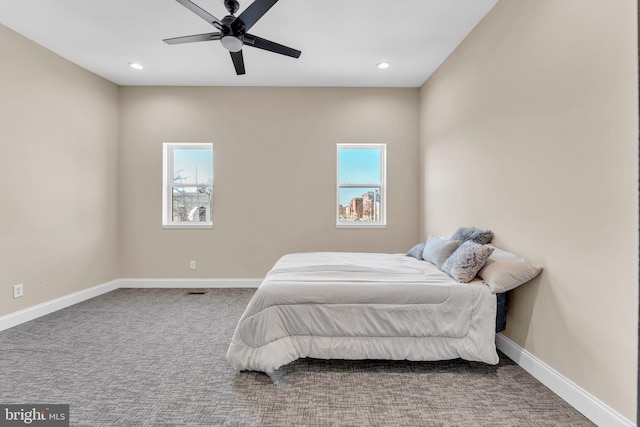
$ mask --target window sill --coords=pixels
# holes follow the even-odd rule
[[[384,229],[387,227],[386,224],[374,224],[368,223],[370,224],[364,223],[357,224],[351,223],[337,223],[335,228],[342,229],[348,228],[353,229]]]
[[[212,228],[212,222],[201,222],[199,223],[187,223],[181,224],[177,223],[173,224],[163,224],[162,227],[164,229],[207,229]]]

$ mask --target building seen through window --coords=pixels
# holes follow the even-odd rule
[[[385,204],[386,144],[338,144],[337,156],[338,164],[337,192],[338,196],[337,207],[337,223],[338,227],[385,226]]]

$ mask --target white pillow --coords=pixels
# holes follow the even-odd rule
[[[512,253],[494,247],[494,250],[484,267],[477,273],[489,287],[492,293],[499,293],[508,291],[517,287],[531,280],[541,272],[542,268]]]
[[[436,265],[439,269],[443,264],[459,246],[460,242],[456,240],[451,240],[430,236],[429,236],[423,250],[422,257],[424,260]]]

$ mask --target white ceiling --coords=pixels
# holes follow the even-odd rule
[[[243,48],[247,75],[236,75],[228,52],[216,41],[171,45],[161,42],[166,38],[217,31],[215,28],[174,0],[0,0],[0,22],[73,62],[119,85],[268,86],[419,87],[437,68],[498,1],[491,0],[279,0],[249,32],[253,34],[302,51],[301,58],[295,59],[250,47]],[[220,20],[228,13],[221,0],[192,0]],[[145,68],[137,72],[128,66],[130,62],[140,62]],[[387,61],[392,65],[384,71],[375,67],[379,61]],[[252,0],[241,0],[240,14]]]

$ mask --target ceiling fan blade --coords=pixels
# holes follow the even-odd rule
[[[260,37],[249,34],[245,34],[244,39],[244,46],[250,46],[261,49],[284,55],[292,57],[297,58],[301,55],[301,51],[276,43]]]
[[[176,44],[188,43],[195,42],[216,40],[220,40],[221,35],[218,31],[213,33],[208,33],[196,35],[185,36],[166,39],[163,39],[164,42],[171,45]]]
[[[252,4],[247,7],[237,18],[244,24],[245,31],[248,31],[269,9],[279,0],[255,0]]]
[[[211,24],[218,29],[222,29],[222,22],[218,19],[194,3],[189,0],[175,0],[184,6],[203,19]]]
[[[236,71],[237,75],[244,75],[245,73],[244,61],[243,57],[242,50],[241,50],[237,52],[230,52],[231,57]]]

